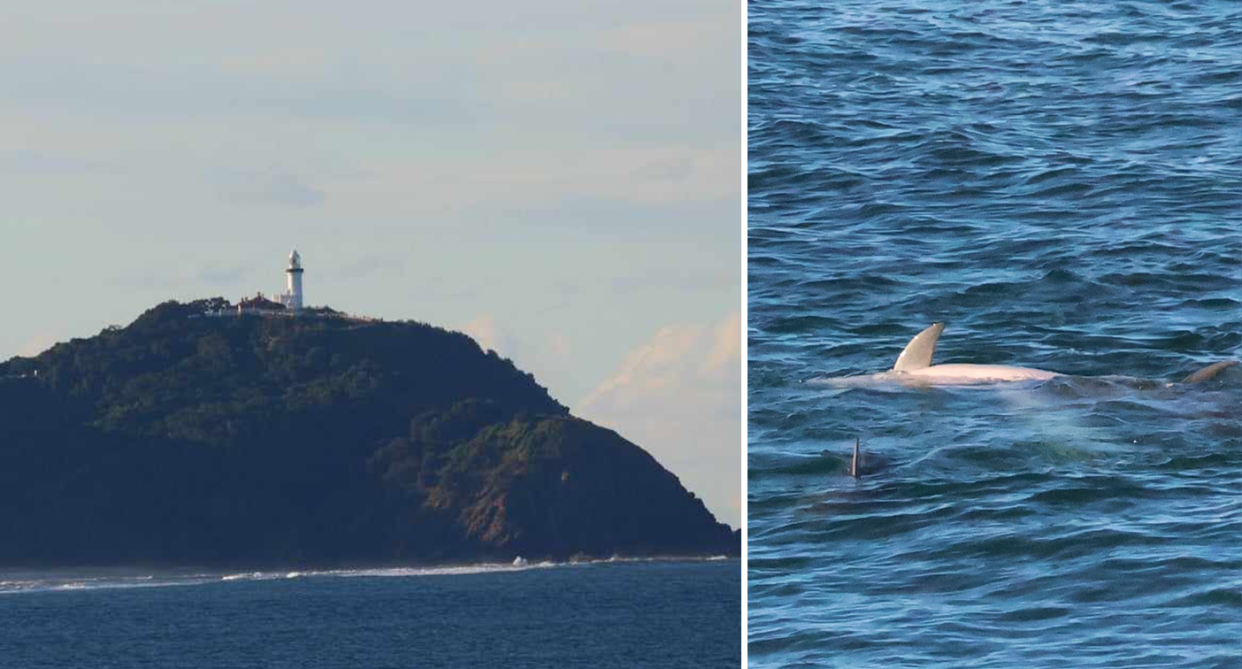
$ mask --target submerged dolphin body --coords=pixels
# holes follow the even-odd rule
[[[900,354],[892,370],[867,377],[855,377],[824,379],[828,383],[836,385],[849,385],[858,381],[893,381],[915,385],[966,385],[1026,381],[1040,381],[1066,376],[1060,373],[1032,368],[998,365],[964,364],[933,365],[932,360],[936,345],[944,328],[944,323],[935,323],[915,336]],[[1225,361],[1215,363],[1186,377],[1181,383],[1196,383],[1210,380],[1223,370],[1239,363],[1236,361]]]

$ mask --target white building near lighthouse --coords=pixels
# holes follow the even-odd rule
[[[286,271],[287,287],[285,291],[273,296],[274,299],[268,299],[261,291],[251,298],[242,298],[234,309],[231,305],[228,309],[218,309],[209,315],[223,316],[227,314],[246,315],[302,315],[304,307],[303,282],[303,269],[300,255],[295,248],[289,256]]]
[[[287,288],[285,292],[277,296],[279,303],[295,313],[301,311],[303,307],[303,269],[299,253],[296,249],[291,252],[286,270],[287,278]]]

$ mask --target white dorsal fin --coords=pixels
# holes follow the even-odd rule
[[[1211,380],[1226,368],[1239,364],[1239,361],[1221,361],[1208,366],[1188,376],[1182,380],[1182,383],[1198,383]]]
[[[926,368],[930,366],[937,342],[944,328],[944,323],[935,323],[921,332],[912,339],[899,356],[894,366],[893,371],[902,371]]]

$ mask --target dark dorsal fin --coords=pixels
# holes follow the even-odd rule
[[[893,368],[894,371],[901,371],[926,368],[930,366],[937,342],[944,328],[944,323],[936,323],[921,332],[912,339],[899,356]]]

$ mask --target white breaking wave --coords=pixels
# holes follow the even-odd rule
[[[0,595],[9,594],[48,592],[66,592],[120,589],[147,588],[199,585],[212,582],[215,578],[205,575],[163,577],[156,575],[120,576],[71,576],[54,575],[47,577],[38,577],[18,578],[0,581]]]
[[[561,566],[569,566],[569,563],[558,563],[547,561],[533,563],[523,558],[517,558],[511,563],[486,563],[450,566],[374,568],[368,569],[336,570],[315,573],[315,575],[323,575],[349,577],[410,577],[456,575],[469,575],[495,573],[516,572]]]
[[[158,574],[88,574],[68,572],[41,574],[30,572],[15,574],[0,574],[0,595],[45,592],[67,592],[96,590],[186,586],[329,577],[360,578],[404,578],[508,573],[557,568],[579,568],[594,565],[661,562],[704,562],[734,559],[723,555],[706,557],[672,558],[614,556],[606,559],[580,559],[563,562],[543,561],[533,562],[519,556],[513,562],[413,567],[399,567],[290,571],[260,571],[228,573]]]
[[[252,572],[248,573],[228,574],[221,577],[221,581],[252,580],[257,580],[265,578],[263,572]]]

